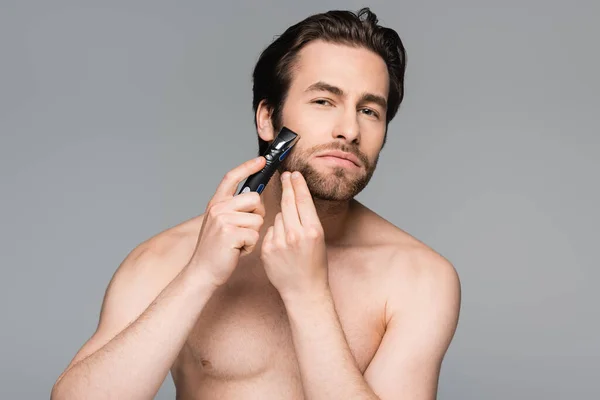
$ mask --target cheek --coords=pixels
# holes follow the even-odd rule
[[[359,123],[359,129],[361,133],[361,142],[365,152],[371,153],[379,150],[383,143],[385,131],[371,121],[366,122]]]
[[[308,104],[286,104],[283,114],[283,121],[287,126],[305,136],[309,135],[315,138],[329,138],[331,130],[335,127],[335,114],[329,110],[317,109],[314,105]]]
[[[374,136],[366,139],[364,135],[362,140],[360,148],[362,153],[368,158],[370,163],[374,163],[380,154],[383,143],[383,136],[379,137],[380,136]]]

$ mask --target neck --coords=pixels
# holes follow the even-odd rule
[[[313,198],[313,201],[322,226],[324,231],[326,243],[332,244],[341,239],[344,234],[346,224],[350,215],[353,200],[347,201],[332,201]],[[261,195],[264,202],[266,213],[262,230],[266,233],[266,229],[273,224],[276,214],[281,211],[281,207],[282,187],[279,172],[275,172],[266,188]]]

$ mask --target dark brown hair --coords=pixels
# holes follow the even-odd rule
[[[400,37],[393,29],[380,26],[376,15],[368,8],[363,8],[357,12],[336,10],[313,15],[290,27],[262,52],[253,71],[253,101],[254,121],[256,125],[256,111],[261,101],[265,100],[266,105],[271,111],[273,127],[277,130],[281,128],[282,109],[292,80],[292,67],[299,51],[309,42],[317,40],[366,48],[381,56],[387,65],[390,80],[386,118],[386,134],[384,142],[387,137],[387,126],[396,114],[404,96],[404,77],[406,66],[406,53]],[[266,150],[269,144],[259,137],[259,156]]]

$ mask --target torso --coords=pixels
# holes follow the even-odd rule
[[[277,291],[266,278],[258,256],[250,255],[242,259],[228,282],[217,290],[207,304],[187,340],[171,370],[177,393],[177,399],[303,399],[301,381],[285,307]],[[337,312],[349,346],[360,370],[364,373],[375,353],[385,332],[386,320],[386,304],[390,294],[387,285],[389,266],[387,262],[398,248],[397,239],[406,241],[408,247],[418,242],[362,206],[360,212],[373,223],[363,243],[354,243],[350,246],[328,247],[329,281]],[[388,235],[393,232],[396,243]]]

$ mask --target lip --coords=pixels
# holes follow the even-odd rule
[[[351,162],[356,166],[360,168],[361,164],[358,158],[351,153],[344,152],[340,151],[330,151],[328,152],[322,153],[317,156],[318,157],[332,157],[350,161]]]

